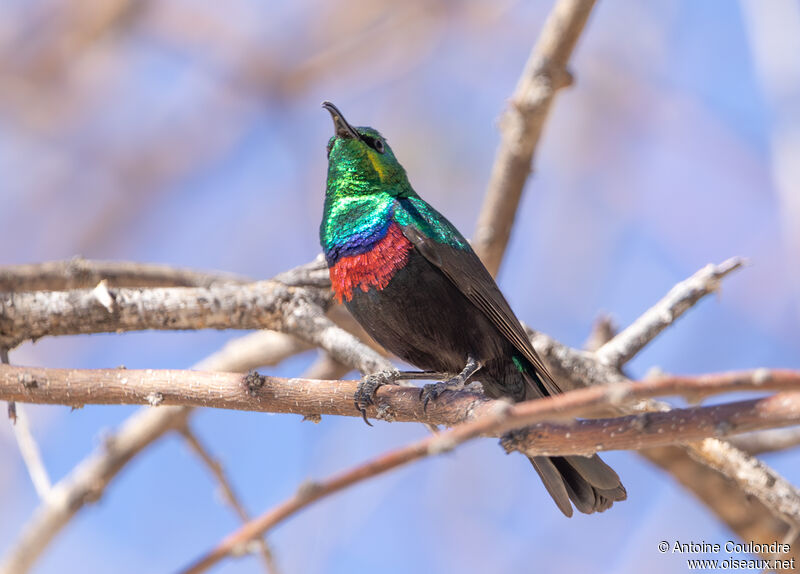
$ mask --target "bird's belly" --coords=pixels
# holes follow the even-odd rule
[[[383,289],[371,288],[366,291],[354,291],[352,299],[344,302],[352,315],[377,342],[399,357],[420,369],[457,373],[463,368],[469,354],[481,362],[504,354],[505,341],[489,321],[443,274],[413,249],[407,264],[396,272]]]

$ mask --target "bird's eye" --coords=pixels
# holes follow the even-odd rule
[[[385,150],[384,142],[379,138],[374,138],[371,136],[366,135],[362,135],[361,138],[363,142],[373,149],[379,153],[383,154]]]

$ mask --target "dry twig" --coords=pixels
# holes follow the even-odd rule
[[[228,283],[240,284],[250,282],[248,279],[231,274],[206,272],[177,268],[165,265],[112,261],[92,261],[78,257],[68,260],[0,267],[0,292],[47,291],[59,291],[92,288],[105,279],[110,286],[118,288],[127,287],[207,287]]]
[[[784,450],[800,446],[800,428],[788,428],[756,432],[732,438],[729,442],[738,449],[750,455],[756,455]]]
[[[291,498],[254,520],[223,540],[218,546],[185,570],[185,574],[202,572],[254,537],[262,534],[281,521],[319,499],[362,481],[424,457],[450,451],[463,442],[481,436],[502,434],[553,417],[570,417],[579,414],[595,404],[614,403],[633,398],[645,398],[660,394],[672,394],[689,388],[693,393],[700,386],[694,382],[688,385],[686,380],[666,379],[652,383],[639,383],[582,389],[556,396],[512,405],[494,400],[475,420],[461,424],[441,434],[432,436],[386,454],[327,479],[304,486]],[[792,486],[773,475],[775,491],[769,491],[770,484],[755,483],[761,475],[757,473],[747,479],[753,483],[750,490],[762,496],[769,496],[779,504],[778,508],[795,523],[800,523],[800,506],[794,506],[800,495]],[[770,401],[770,408],[785,409],[793,421],[800,420],[800,392],[779,394],[764,401]],[[716,387],[721,388],[730,382],[730,378],[722,377]],[[666,416],[677,413],[677,409],[668,413],[656,413],[650,417]],[[640,431],[651,428],[650,422],[639,426]],[[616,426],[616,421],[602,421],[605,426]],[[665,429],[655,430],[656,435],[663,435]],[[677,425],[673,419],[668,426],[675,429]],[[567,432],[569,443],[576,438]],[[608,435],[610,440],[614,439],[613,432]],[[589,425],[597,421],[585,421]],[[596,436],[595,428],[590,435]],[[512,444],[516,450],[520,445]],[[793,383],[800,382],[800,376]]]
[[[501,433],[544,420],[563,422],[607,406],[624,409],[634,400],[659,396],[680,395],[692,398],[740,390],[781,391],[779,395],[762,399],[605,419],[587,420],[576,423],[543,425],[515,435],[513,443],[506,444],[529,455],[554,454],[589,454],[598,450],[655,446],[796,424],[800,417],[800,402],[789,391],[800,391],[800,372],[760,369],[752,372],[718,374],[695,377],[664,377],[654,380],[597,385],[528,403],[519,403],[508,419],[512,427],[500,429]],[[199,406],[314,416],[322,415],[359,416],[352,403],[357,382],[278,378],[249,374],[177,370],[57,369],[4,366],[0,368],[0,397],[53,404],[144,404],[171,406]],[[378,391],[376,405],[367,410],[369,416],[390,420],[453,426],[482,417],[496,409],[497,402],[470,392],[451,393],[423,410],[417,389],[389,385]],[[527,420],[528,408],[533,419]]]
[[[22,404],[17,404],[16,407],[17,418],[13,430],[19,449],[35,489],[40,499],[45,500],[49,494],[52,487],[50,479],[41,456],[40,450],[31,431],[28,418],[28,413]]]
[[[236,494],[231,483],[220,462],[210,454],[208,449],[191,429],[188,423],[179,431],[191,449],[210,471],[218,483],[226,501],[231,507],[243,523],[247,523],[251,518]],[[262,558],[267,571],[272,574],[277,574],[278,570],[273,554],[266,540],[262,536],[255,540],[257,549]]]
[[[489,271],[496,275],[508,242],[524,186],[530,173],[533,156],[556,93],[571,83],[572,78],[567,69],[568,62],[594,5],[594,0],[559,0],[553,8],[531,53],[506,111],[501,120],[501,141],[495,157],[488,187],[478,222],[473,245]]]
[[[649,309],[625,329],[595,352],[596,357],[605,363],[619,367],[626,363],[659,334],[702,298],[718,290],[722,279],[730,273],[742,267],[744,263],[743,258],[733,257],[717,265],[709,264],[687,279],[677,284],[655,305]]]

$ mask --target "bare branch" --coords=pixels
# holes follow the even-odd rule
[[[747,494],[738,483],[725,473],[713,468],[689,456],[685,447],[679,446],[667,446],[647,449],[638,453],[673,477],[704,504],[742,540],[768,543],[783,539],[790,528],[783,519],[778,517],[776,512],[765,504],[760,498]],[[790,554],[800,561],[800,547],[793,545]]]
[[[267,365],[277,364],[289,357],[311,349],[312,347],[292,336],[269,330],[262,330],[233,339],[225,344],[220,350],[210,355],[195,365],[194,368],[200,370],[220,370],[213,365],[225,365],[225,370],[237,372],[246,372]]]
[[[141,410],[126,421],[112,440],[106,442],[103,449],[97,451],[74,468],[66,478],[61,480],[52,488],[46,501],[38,507],[31,518],[21,531],[20,536],[0,565],[0,574],[17,574],[28,571],[38,556],[54,537],[84,504],[97,500],[109,482],[128,461],[168,430],[180,427],[188,410],[177,407]]]
[[[696,456],[704,463],[729,476],[733,476],[745,492],[767,503],[769,508],[774,509],[794,527],[800,526],[800,491],[768,466],[754,457],[749,456],[725,442],[709,438],[695,444],[688,445],[690,455]]]
[[[49,494],[51,488],[51,482],[41,456],[40,451],[31,431],[29,424],[27,411],[22,404],[16,405],[17,418],[13,430],[21,454],[35,489],[40,499],[45,500]]]
[[[347,331],[337,325],[325,315],[320,307],[315,305],[300,304],[293,307],[291,314],[287,318],[283,330],[312,345],[317,346],[324,350],[335,360],[342,364],[358,370],[363,374],[374,373],[392,368],[391,362],[379,353]]]
[[[264,329],[281,330],[286,321],[286,315],[299,306],[325,303],[322,298],[303,288],[289,287],[276,281],[261,281],[244,285],[226,284],[200,288],[177,288],[81,290],[62,292],[33,292],[0,294],[0,344],[10,348],[26,340],[34,340],[44,336],[66,335],[154,329],[158,330],[211,329]]]
[[[552,424],[516,434],[514,446],[529,454],[585,454],[599,450],[622,448],[641,448],[795,424],[800,418],[800,401],[784,393],[764,399],[720,405],[573,423],[570,419],[609,405],[623,409],[631,400],[675,394],[693,397],[740,390],[789,391],[800,389],[800,372],[758,370],[744,373],[726,373],[696,377],[664,377],[657,380],[599,385],[540,400],[515,405],[508,424],[497,432],[504,432],[544,420],[571,421],[567,424]],[[0,397],[54,404],[139,404],[200,406],[305,415],[359,415],[352,403],[357,381],[324,381],[200,371],[99,369],[95,370],[55,369],[0,366]],[[368,416],[396,421],[411,421],[451,426],[482,417],[496,409],[497,402],[469,392],[451,393],[423,410],[417,389],[389,385],[379,390],[375,405],[368,410]]]
[[[729,441],[733,446],[750,455],[756,455],[784,450],[800,446],[800,428],[767,430],[735,437]]]
[[[629,385],[617,385],[607,388],[595,387],[537,400],[512,405],[498,401],[491,402],[489,408],[473,421],[461,424],[443,433],[429,437],[371,460],[325,480],[303,486],[294,496],[227,537],[214,549],[183,571],[187,574],[204,571],[248,541],[319,499],[362,481],[424,457],[448,452],[461,443],[480,436],[503,434],[511,430],[554,416],[564,417],[575,415],[595,402],[621,400],[626,396],[642,398],[654,395],[653,384],[634,383]],[[777,492],[766,492],[767,484],[755,484],[752,489],[779,502],[781,511],[795,522],[800,522],[800,508],[793,508],[792,502],[800,499],[800,493],[792,492],[792,486],[781,483]],[[800,420],[800,393],[781,393],[764,401],[775,400],[771,407],[788,410],[794,420]],[[654,383],[659,387],[670,387],[674,393],[674,381],[666,381],[670,384]],[[617,424],[606,420],[605,425]],[[623,386],[627,389],[620,395]],[[658,413],[667,416],[672,413]]]
[[[17,412],[16,405],[14,401],[8,401],[7,406],[7,410],[8,418],[11,420],[12,424],[15,424],[17,420]],[[9,356],[7,347],[0,346],[0,364],[9,365]]]
[[[0,564],[0,574],[19,574],[30,569],[36,559],[47,547],[49,543],[83,506],[100,498],[108,485],[124,466],[145,448],[171,430],[180,429],[193,411],[190,407],[163,407],[156,409],[145,407],[127,419],[113,435],[52,489],[57,494],[42,503],[23,527],[20,535]],[[232,370],[245,362],[234,353],[215,354],[199,363],[207,370]],[[285,354],[277,353],[265,346],[261,357],[249,356],[250,361],[263,365],[276,364],[286,358]]]
[[[219,272],[206,272],[177,268],[165,265],[112,261],[92,261],[77,257],[69,260],[8,266],[0,267],[0,292],[40,291],[38,290],[57,291],[91,288],[104,279],[113,287],[207,287],[227,283],[246,283],[251,281],[236,275]]]
[[[496,275],[506,248],[524,186],[530,172],[532,160],[555,95],[559,89],[569,85],[572,80],[567,68],[569,60],[594,4],[594,0],[559,0],[553,8],[531,53],[506,111],[501,120],[501,140],[495,159],[486,196],[480,213],[473,245],[489,271]]]
[[[619,367],[631,359],[659,334],[702,298],[718,290],[722,278],[745,264],[743,259],[734,257],[718,265],[709,264],[689,278],[677,284],[657,303],[643,314],[632,324],[595,352],[596,357],[601,361]]]
[[[186,426],[180,429],[181,434],[191,449],[209,470],[218,482],[226,501],[231,507],[243,523],[247,523],[251,518],[233,489],[233,487],[220,462],[212,456],[206,446],[202,444],[187,422]],[[255,541],[267,571],[272,574],[276,574],[278,571],[273,554],[266,541],[262,536]]]
[[[671,475],[692,493],[735,533],[743,540],[750,540],[767,543],[790,536],[788,525],[776,516],[775,510],[766,506],[758,497],[751,496],[725,474],[701,461],[697,454],[693,459],[686,447],[674,446],[661,446],[639,450],[638,454]],[[729,438],[729,443],[736,445],[752,440],[750,444],[754,451],[759,448],[787,447],[791,445],[791,434],[796,433],[796,439],[800,443],[800,432],[795,429],[771,429]],[[586,347],[593,351],[616,336],[616,329],[607,317],[601,317],[596,322]],[[796,560],[800,560],[800,548],[793,548],[792,553]],[[798,530],[796,525],[791,530]]]
[[[287,271],[280,273],[274,277],[274,280],[289,286],[306,287],[315,287],[323,289],[330,289],[331,285],[329,271],[323,254],[319,254],[313,261],[296,267]]]

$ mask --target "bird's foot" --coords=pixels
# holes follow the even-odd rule
[[[362,378],[357,387],[354,397],[354,402],[356,409],[360,412],[365,423],[372,427],[372,425],[367,418],[366,411],[367,407],[375,404],[374,401],[375,394],[380,386],[393,383],[400,377],[400,371],[393,369],[367,375]]]
[[[429,400],[435,400],[446,391],[455,391],[462,390],[464,387],[467,379],[461,375],[458,375],[445,381],[425,385],[421,388],[419,397],[423,402],[423,410],[426,412]]]
[[[429,400],[435,400],[444,392],[450,390],[462,390],[470,378],[482,367],[481,363],[471,356],[469,356],[464,367],[461,372],[457,375],[444,381],[431,384],[424,385],[420,391],[420,398],[423,402],[423,410],[426,411]]]

